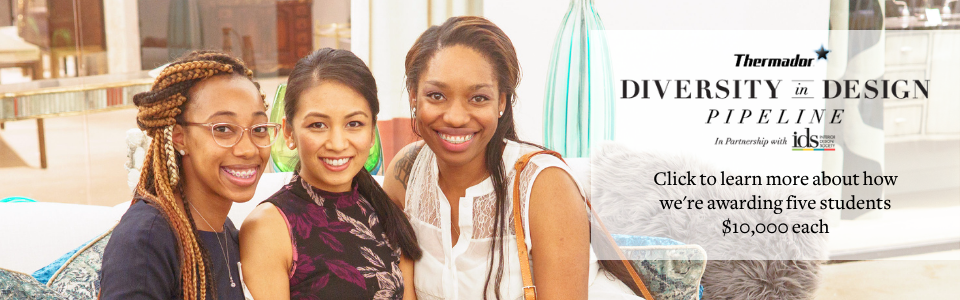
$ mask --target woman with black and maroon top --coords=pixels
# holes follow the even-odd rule
[[[412,278],[412,259],[418,259],[421,254],[412,229],[401,209],[390,200],[368,171],[363,168],[374,142],[376,118],[379,108],[375,80],[366,65],[350,51],[325,48],[317,51],[299,61],[289,78],[285,96],[283,130],[289,149],[297,149],[300,160],[296,173],[290,182],[256,208],[243,223],[240,234],[240,254],[245,284],[255,299],[414,299],[413,289],[404,289]]]

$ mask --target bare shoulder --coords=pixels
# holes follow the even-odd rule
[[[402,148],[394,158],[387,170],[386,177],[395,180],[400,183],[401,183],[405,190],[413,164],[420,151],[425,144],[422,140],[420,141],[416,141],[409,144]]]
[[[405,199],[405,194],[411,171],[414,163],[420,151],[425,144],[422,140],[408,144],[399,151],[387,168],[384,178],[384,183],[383,188],[390,198],[402,208],[404,207]]]
[[[240,229],[240,244],[241,260],[246,270],[248,265],[254,270],[265,265],[288,270],[293,260],[292,253],[293,244],[284,217],[276,206],[268,202],[258,205],[245,219]]]
[[[582,214],[584,207],[584,199],[581,195],[578,187],[571,174],[559,167],[548,167],[540,172],[535,179],[530,194],[529,204],[531,216],[545,213],[553,218],[566,216],[576,216]]]
[[[533,274],[542,298],[553,297],[586,299],[588,287],[590,248],[590,236],[588,218],[582,198],[574,181],[564,169],[557,167],[547,167],[536,176],[531,193],[528,216],[529,222],[530,245],[534,250],[530,252],[533,257]]]
[[[256,299],[289,299],[289,275],[293,265],[293,244],[283,215],[277,207],[268,202],[260,204],[248,215],[240,229],[240,257],[243,279],[247,288]]]
[[[279,234],[287,232],[286,223],[278,208],[269,202],[258,205],[245,219],[240,229],[240,235],[241,247],[244,244],[252,244],[260,246],[260,242],[273,241],[273,242],[285,240],[289,241],[288,234]]]
[[[559,167],[547,167],[538,174],[534,181],[532,189],[532,196],[542,196],[542,194],[553,195],[573,195],[571,198],[582,199],[578,187],[571,174]]]

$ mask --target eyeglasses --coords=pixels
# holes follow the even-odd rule
[[[254,125],[249,127],[245,127],[230,123],[199,123],[185,122],[184,125],[199,126],[203,126],[209,128],[214,139],[217,144],[223,147],[233,147],[239,142],[242,137],[244,132],[249,130],[250,134],[251,140],[256,146],[264,148],[269,147],[276,141],[281,125],[276,123],[265,123]]]

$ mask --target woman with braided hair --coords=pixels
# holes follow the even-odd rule
[[[116,227],[103,255],[100,299],[244,299],[240,280],[238,231],[227,216],[232,204],[248,201],[253,197],[257,183],[266,166],[269,150],[279,131],[279,124],[269,123],[262,94],[249,69],[239,60],[219,52],[197,51],[181,57],[162,70],[150,91],[134,95],[134,102],[138,108],[137,123],[152,139],[143,166],[132,204]]]

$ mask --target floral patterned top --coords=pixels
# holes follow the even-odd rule
[[[403,295],[403,282],[399,267],[400,248],[390,245],[376,213],[370,203],[360,195],[355,184],[351,191],[342,193],[332,193],[312,187],[298,175],[294,175],[290,182],[265,201],[276,206],[286,222],[293,249],[293,261],[289,277],[290,299],[400,299]]]

